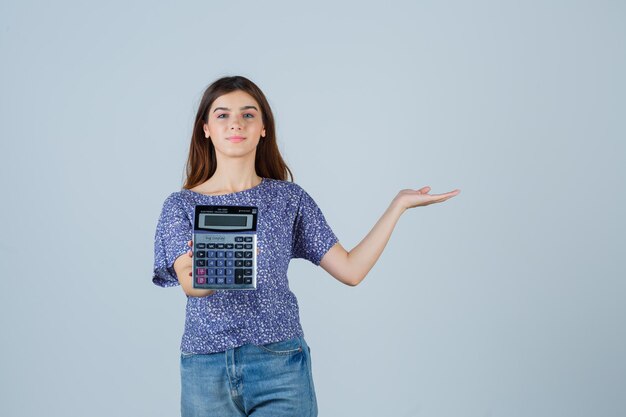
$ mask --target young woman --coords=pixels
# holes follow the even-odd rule
[[[321,211],[309,194],[296,184],[278,149],[272,112],[263,92],[252,81],[240,76],[220,78],[206,89],[196,116],[187,165],[187,178],[182,190],[171,194],[164,202],[155,237],[154,284],[165,287],[180,285],[187,296],[185,328],[181,345],[181,410],[183,416],[242,416],[301,417],[317,415],[317,404],[311,370],[310,350],[303,336],[296,297],[288,288],[287,270],[290,258],[302,258],[322,267],[331,275],[346,285],[355,286],[363,280],[379,258],[401,214],[407,209],[442,202],[458,194],[460,190],[438,195],[429,195],[430,187],[400,191],[367,236],[350,252],[344,249],[327,223]],[[252,291],[206,290],[193,288],[191,238],[195,205],[252,205],[258,207],[257,232],[257,289]]]

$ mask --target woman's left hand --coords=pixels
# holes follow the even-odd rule
[[[428,194],[431,189],[428,185],[418,190],[408,189],[401,190],[395,198],[392,203],[404,210],[420,206],[424,206],[445,201],[459,194],[460,190],[459,189],[443,194]]]

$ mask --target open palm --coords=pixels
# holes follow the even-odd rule
[[[411,189],[405,189],[400,191],[394,199],[394,203],[397,204],[404,209],[412,208],[420,206],[424,206],[445,201],[459,194],[461,190],[457,189],[443,194],[428,194],[431,189],[428,185],[418,190]]]

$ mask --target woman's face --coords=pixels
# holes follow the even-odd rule
[[[265,132],[260,107],[253,97],[243,91],[239,90],[220,96],[211,104],[208,115],[208,122],[203,125],[205,137],[210,137],[217,153],[232,157],[240,157],[255,151],[261,136],[265,136]]]

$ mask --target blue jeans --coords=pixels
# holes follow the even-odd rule
[[[209,354],[191,354],[181,353],[181,417],[227,417],[231,416],[278,417],[302,417],[317,416],[317,405],[311,370],[310,349],[302,336],[293,339],[257,346],[249,344],[222,352]]]

